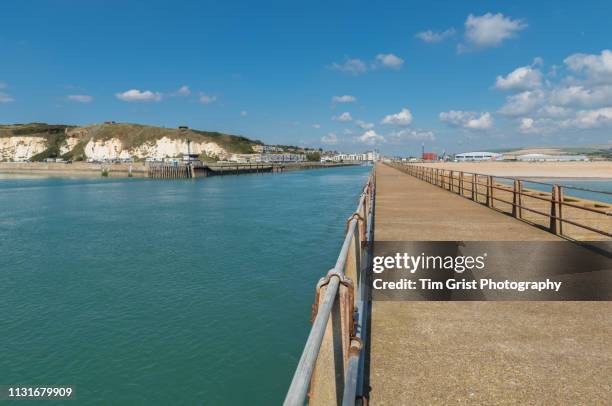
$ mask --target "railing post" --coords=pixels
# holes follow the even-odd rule
[[[564,190],[563,186],[558,186],[558,206],[559,228],[559,235],[563,235],[563,208],[564,194]]]
[[[323,405],[340,404],[344,390],[344,379],[349,357],[350,339],[352,334],[354,313],[353,294],[353,286],[340,283],[325,331],[312,377],[309,392],[309,405]],[[327,285],[321,286],[317,295],[319,303],[325,296]]]
[[[518,183],[519,181],[515,179],[513,182],[513,196],[512,215],[513,217],[518,218],[518,187],[519,189]]]
[[[492,176],[489,176],[489,180],[490,196],[490,206],[488,207],[494,208],[495,201],[494,198],[494,180]]]
[[[477,176],[476,174],[472,174],[471,196],[472,201],[476,201],[477,197],[477,194],[474,192],[477,191],[477,186],[476,182],[477,180]]]
[[[551,195],[550,218],[550,223],[549,228],[551,233],[556,234],[558,233],[557,222],[557,201],[559,194],[558,188],[557,184],[552,186]]]
[[[523,181],[519,180],[517,182],[518,208],[517,213],[518,217],[516,218],[522,219],[522,199],[523,185]]]
[[[459,174],[459,193],[463,198],[463,191],[464,185],[463,183],[464,175],[463,171],[460,171]]]

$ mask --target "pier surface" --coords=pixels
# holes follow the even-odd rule
[[[612,302],[380,302],[372,303],[370,371],[371,405],[444,404],[606,404],[612,390],[612,345]],[[377,184],[375,241],[421,241],[454,240],[541,241],[558,239],[554,235],[405,174],[382,163],[376,167]]]

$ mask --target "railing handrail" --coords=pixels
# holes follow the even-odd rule
[[[583,191],[603,194],[608,195],[612,195],[612,192],[602,190],[585,188],[577,186],[569,185],[565,184],[561,185],[554,183],[545,182],[539,181],[529,177],[510,176],[494,175],[482,173],[459,170],[444,168],[435,168],[431,166],[427,166],[414,164],[410,163],[411,164],[403,164],[406,166],[412,166],[422,168],[427,168],[436,169],[444,171],[451,171],[459,173],[460,172],[471,175],[484,176],[482,177],[491,176],[500,179],[504,179],[513,181],[516,180],[520,180],[524,182],[538,184],[548,186],[560,186],[566,189],[578,190]]]
[[[471,192],[471,199],[482,204],[477,198],[484,195],[487,206],[499,210],[494,205],[495,201],[502,202],[511,206],[513,216],[524,221],[519,210],[524,210],[544,216],[549,218],[550,222],[549,230],[556,235],[568,238],[563,232],[563,224],[566,223],[606,237],[612,237],[612,233],[562,217],[563,207],[569,207],[586,212],[598,214],[608,217],[612,216],[612,210],[605,210],[606,207],[612,207],[612,203],[608,203],[572,196],[564,196],[564,189],[579,190],[595,193],[612,194],[608,192],[535,181],[516,177],[499,176],[445,168],[438,168],[410,163],[398,165],[396,163],[391,165],[407,169],[407,173],[420,179],[465,197],[464,191]],[[550,213],[546,213],[524,205],[521,201],[521,197],[540,200],[551,204]],[[523,183],[532,183],[550,186],[551,192],[528,189],[523,189]],[[513,202],[494,196],[493,190],[498,190],[513,194]],[[497,179],[513,180],[513,184],[503,188],[493,182]],[[588,207],[575,204],[576,200],[589,202],[602,205],[602,208]],[[477,187],[484,187],[486,191],[482,193]],[[479,178],[485,178],[487,183],[481,183]],[[465,189],[466,183],[471,185],[469,190]],[[545,197],[535,194],[543,194]],[[577,199],[572,201],[568,199]]]
[[[345,280],[345,269],[353,240],[359,242],[360,222],[367,222],[366,233],[366,245],[371,241],[374,196],[375,192],[375,178],[373,172],[369,177],[359,199],[357,210],[347,223],[347,228],[343,244],[334,267],[328,273],[329,282],[322,301],[318,303],[317,311],[309,334],[284,402],[284,406],[294,406],[303,405],[306,398],[332,309],[337,296],[341,282]],[[357,357],[350,357],[345,379],[343,399],[343,405],[355,404],[355,396],[360,379],[359,368],[363,366],[363,356],[364,350],[359,346],[360,350]],[[364,304],[367,299],[365,293],[365,272],[361,272],[359,280],[353,281],[357,293],[356,300],[358,330],[354,337],[349,339],[361,342],[364,336],[366,318]],[[365,254],[365,264],[368,258],[368,246],[354,255],[361,255]],[[365,213],[368,219],[360,218],[361,213]],[[366,206],[370,208],[366,214]]]

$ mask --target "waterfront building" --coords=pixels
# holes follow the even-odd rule
[[[253,151],[260,154],[264,153],[268,153],[283,152],[283,149],[279,147],[268,145],[256,145],[252,146]]]
[[[493,161],[502,159],[502,154],[490,152],[467,152],[465,153],[456,154],[454,158],[455,162],[478,161]]]
[[[372,162],[377,161],[381,158],[377,151],[368,151],[370,152],[355,154],[345,154],[341,153],[334,156],[330,158],[330,160],[336,162],[355,161],[359,162],[363,161],[363,162],[367,161]]]
[[[588,161],[588,157],[584,155],[557,155],[539,154],[535,153],[531,154],[520,155],[516,157],[516,161],[539,162],[555,162],[584,161]]]

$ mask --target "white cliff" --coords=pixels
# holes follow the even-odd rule
[[[43,137],[19,136],[10,136],[8,137],[0,137],[0,161],[24,161],[29,160],[32,156],[44,151],[47,147],[47,140]]]

